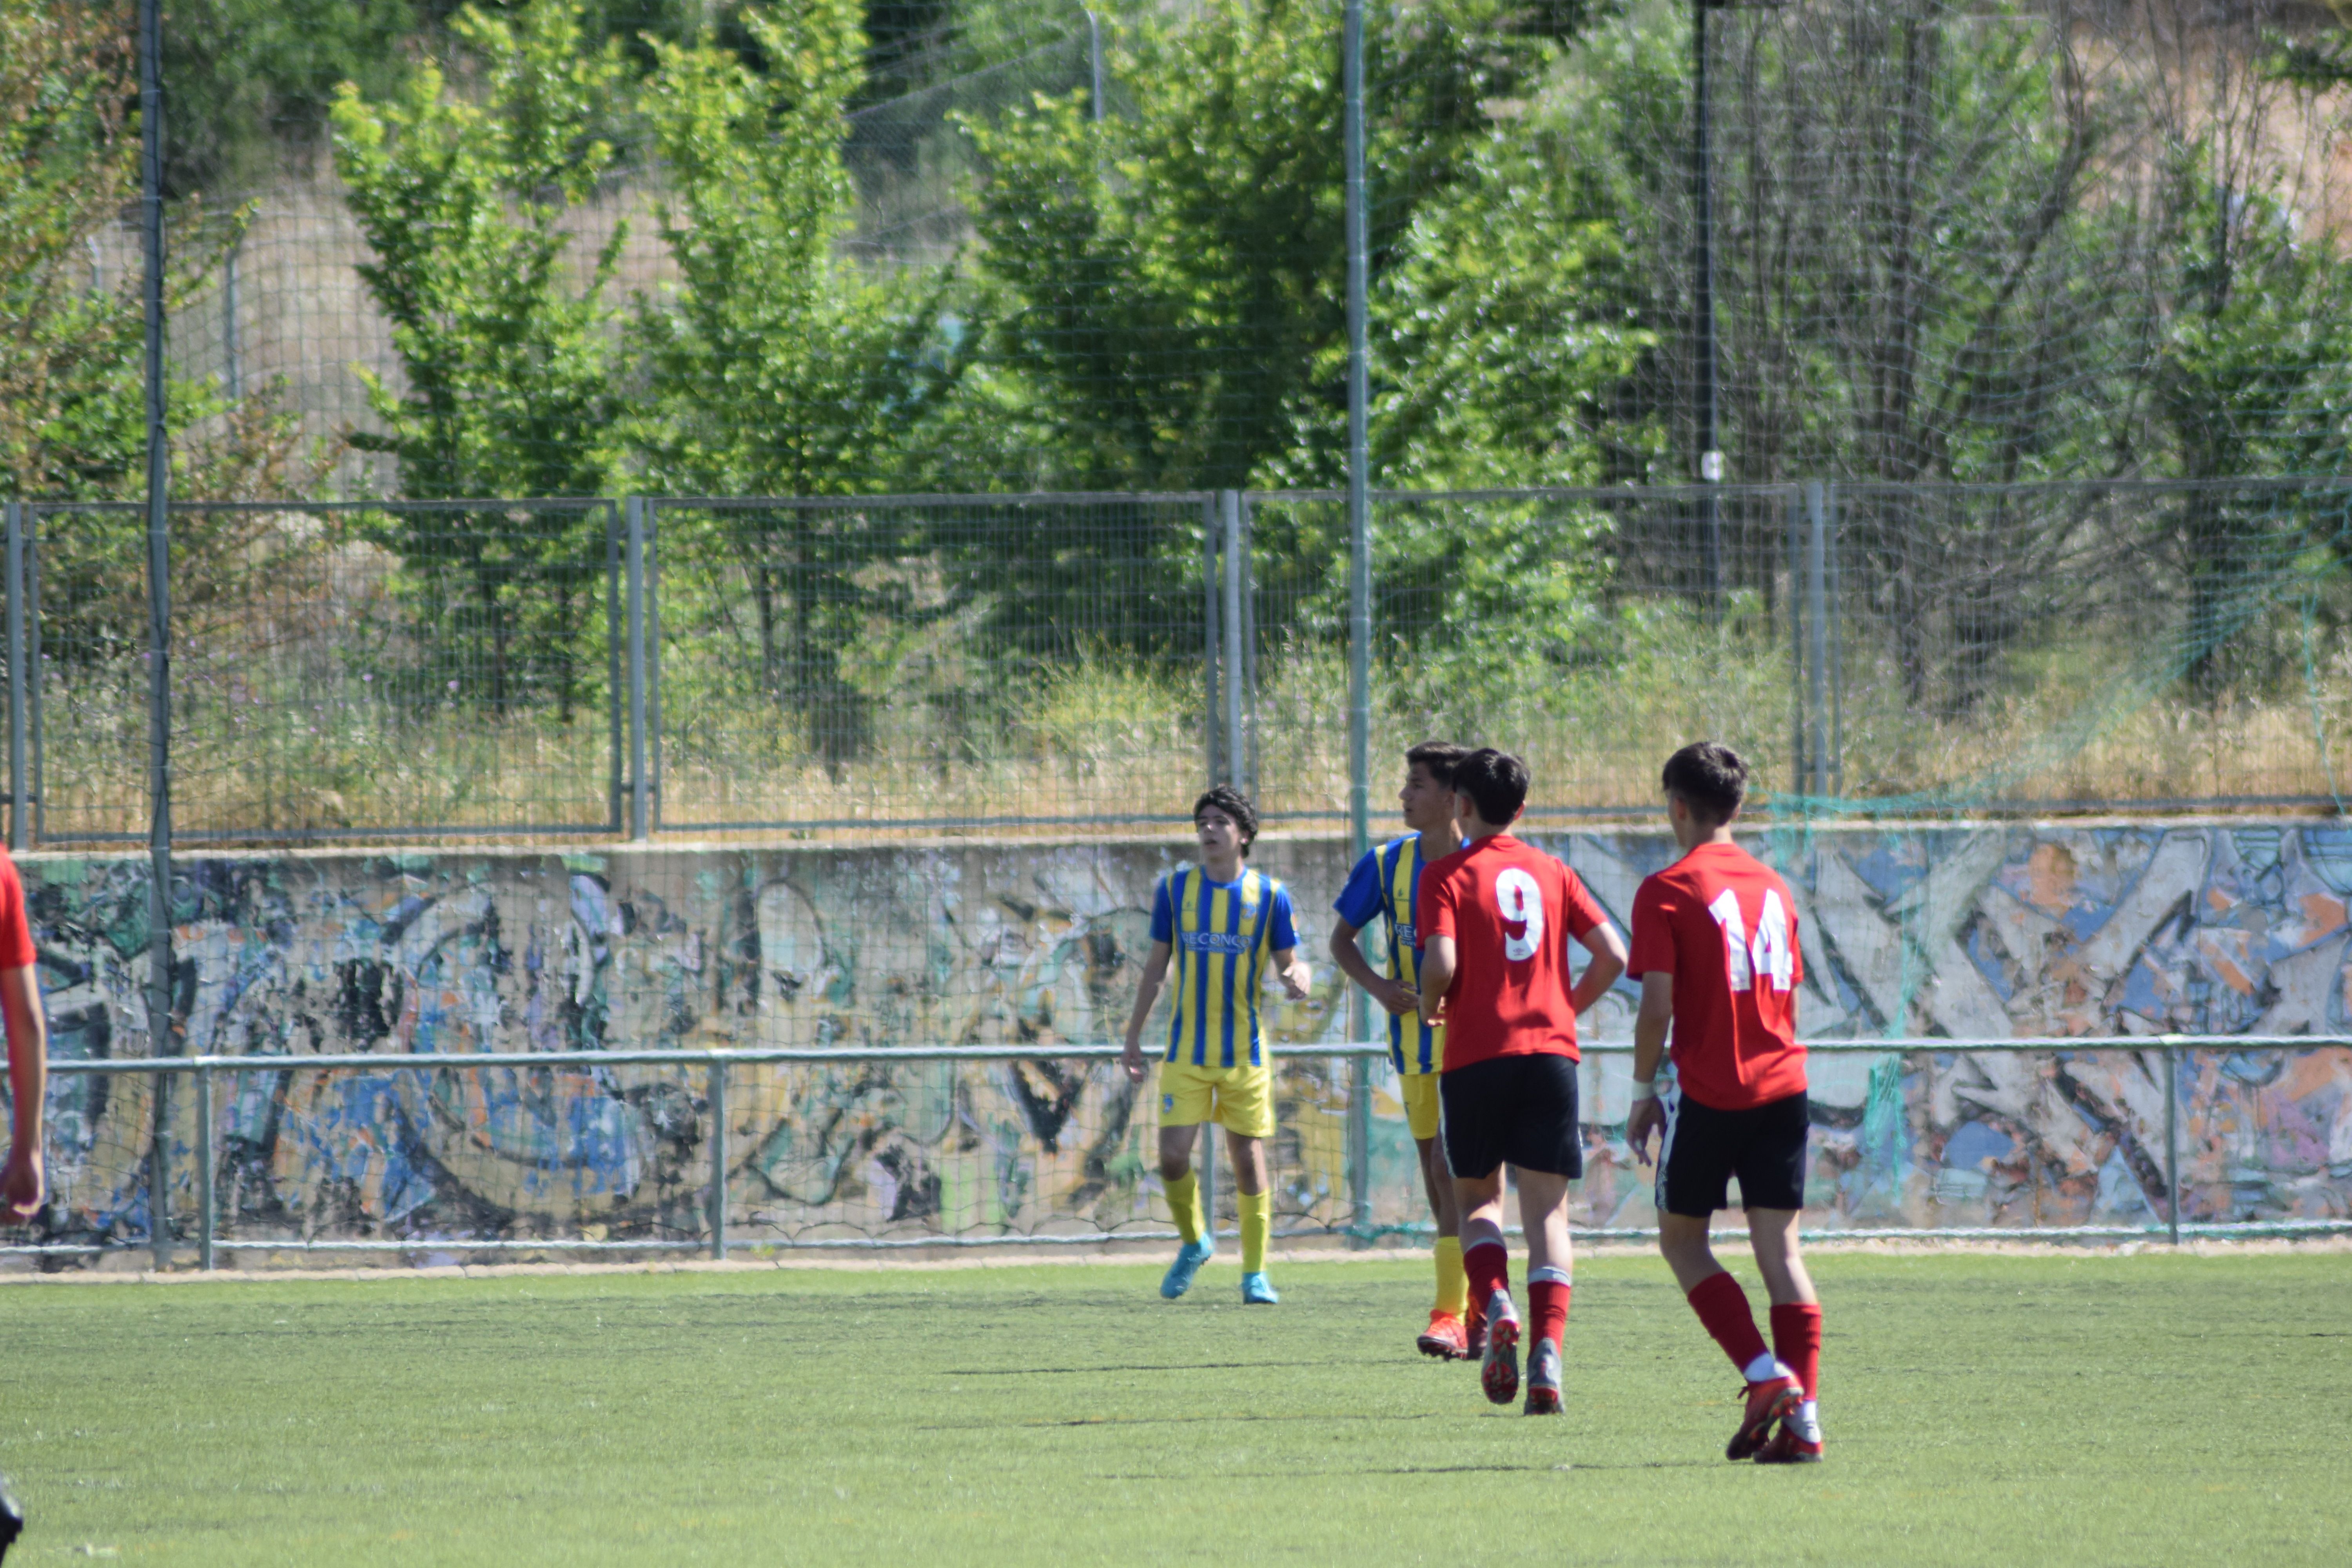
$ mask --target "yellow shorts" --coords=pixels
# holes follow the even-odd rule
[[[1163,1062],[1159,1073],[1160,1106],[1159,1122],[1161,1127],[1195,1126],[1211,1121],[1234,1133],[1262,1138],[1271,1137],[1276,1130],[1271,1067],[1217,1068],[1193,1067],[1190,1064]]]
[[[1438,1137],[1441,1123],[1440,1075],[1436,1073],[1399,1075],[1398,1093],[1405,1110],[1411,1134],[1418,1142]]]

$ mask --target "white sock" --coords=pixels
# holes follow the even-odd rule
[[[1769,1381],[1777,1377],[1794,1378],[1791,1371],[1768,1352],[1759,1355],[1743,1370],[1743,1377],[1751,1384]]]
[[[1817,1401],[1806,1398],[1801,1405],[1792,1422],[1798,1436],[1808,1442],[1817,1444],[1822,1440],[1817,1411]]]

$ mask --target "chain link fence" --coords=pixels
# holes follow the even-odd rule
[[[1276,825],[1341,825],[1354,779],[1347,717],[1351,668],[1363,663],[1373,701],[1369,787],[1383,788],[1391,757],[1433,735],[1516,749],[1532,764],[1534,821],[1652,812],[1658,760],[1685,739],[1713,734],[1750,756],[1778,818],[2338,805],[2352,679],[2340,630],[2352,616],[2352,481],[2311,480],[1998,487],[1797,485],[1375,493],[1371,519],[1372,620],[1363,647],[1349,637],[1344,504],[1321,491],[410,503],[265,502],[175,508],[171,728],[176,834],[187,841],[268,843],[359,837],[932,831],[1105,832],[1181,822],[1206,781],[1238,780]],[[142,838],[151,722],[142,515],[128,506],[25,503],[8,508],[11,843],[21,847]]]

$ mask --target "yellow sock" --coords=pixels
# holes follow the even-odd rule
[[[1437,1287],[1435,1307],[1458,1318],[1467,1313],[1468,1282],[1463,1261],[1459,1237],[1438,1237],[1435,1241],[1434,1255]]]
[[[1265,1257],[1271,1228],[1273,1194],[1269,1191],[1254,1194],[1237,1194],[1242,1250],[1242,1267],[1244,1273],[1261,1272],[1264,1268]]]
[[[1197,1173],[1188,1172],[1183,1177],[1164,1183],[1173,1221],[1184,1243],[1192,1244],[1200,1241],[1205,1226],[1199,1196]]]

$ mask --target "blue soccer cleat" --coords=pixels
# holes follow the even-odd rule
[[[1202,1241],[1184,1243],[1161,1281],[1160,1292],[1164,1299],[1172,1300],[1182,1297],[1191,1288],[1200,1268],[1213,1256],[1213,1244],[1205,1237]]]
[[[1278,1304],[1279,1298],[1265,1273],[1260,1271],[1244,1274],[1242,1280],[1242,1297],[1244,1304]]]

